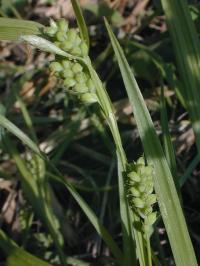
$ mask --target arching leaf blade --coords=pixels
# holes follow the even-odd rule
[[[197,263],[192,244],[190,239],[185,220],[180,204],[176,190],[171,173],[163,152],[149,113],[143,98],[133,74],[122,50],[107,21],[106,20],[106,25],[113,48],[117,59],[127,92],[130,102],[132,106],[139,132],[141,138],[145,153],[149,162],[153,164],[155,173],[154,176],[154,183],[162,216],[168,235],[172,249],[176,264],[181,266],[193,265],[197,265]]]
[[[16,19],[10,18],[4,18],[0,17],[0,40],[13,41],[18,41],[21,35],[37,35],[41,33],[40,31],[44,26],[39,23],[33,21]]]

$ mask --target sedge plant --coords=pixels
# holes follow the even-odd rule
[[[137,186],[130,183],[134,180],[125,183],[123,176],[128,171],[129,165],[127,161],[125,153],[123,149],[121,140],[111,102],[104,88],[102,83],[94,69],[88,56],[88,48],[84,40],[80,38],[76,29],[69,29],[67,21],[61,20],[56,23],[52,20],[50,26],[43,31],[49,38],[47,40],[40,37],[28,35],[21,36],[21,39],[38,48],[43,50],[56,53],[56,60],[51,63],[50,67],[57,76],[63,79],[63,83],[68,92],[72,94],[85,104],[97,103],[100,107],[103,115],[109,126],[114,140],[119,166],[119,171],[120,197],[124,200],[120,202],[122,224],[124,241],[124,255],[124,265],[130,265],[134,259],[131,255],[134,246],[133,239],[135,240],[137,249],[137,254],[141,265],[151,265],[151,255],[148,231],[150,226],[156,221],[156,215],[151,206],[156,202],[156,196],[151,194],[153,189],[151,184],[149,188],[141,185]],[[141,178],[140,182],[153,182],[148,178],[148,174],[144,174],[145,177]],[[132,225],[141,223],[141,229],[136,228]],[[128,236],[132,235],[131,242],[125,233],[129,231]],[[153,175],[153,170],[149,171],[151,180]],[[131,172],[127,176],[130,180]],[[127,200],[129,197],[129,207]],[[131,233],[133,228],[134,235]],[[147,249],[147,255],[145,254]],[[131,212],[131,207],[133,211]]]
[[[145,154],[135,162],[128,162],[122,143],[116,120],[114,109],[111,101],[102,82],[98,76],[93,66],[89,56],[89,40],[85,24],[77,1],[72,1],[73,5],[78,21],[79,29],[69,28],[68,22],[63,19],[56,21],[50,20],[50,27],[40,27],[39,32],[40,36],[29,34],[20,34],[19,39],[43,51],[49,52],[55,54],[55,59],[49,66],[54,75],[62,81],[67,93],[69,93],[79,100],[84,105],[94,104],[98,106],[110,129],[114,142],[118,165],[118,176],[121,220],[123,241],[123,252],[122,259],[117,256],[117,247],[112,249],[114,256],[119,258],[118,264],[125,266],[137,265],[139,260],[139,265],[151,266],[154,258],[154,264],[159,264],[152,252],[150,241],[151,232],[154,224],[157,218],[157,214],[154,208],[154,204],[158,201],[162,217],[165,224],[174,256],[176,265],[180,266],[197,265],[196,260],[182,211],[173,180],[172,175],[155,132],[150,116],[136,82],[121,48],[111,29],[106,21],[106,25],[119,65],[122,75],[134,113],[143,145]],[[72,187],[67,184],[57,170],[57,174],[83,209],[89,211],[89,208],[81,202],[80,198]],[[35,151],[40,154],[34,144],[25,138],[27,143],[32,145]],[[106,232],[107,243],[113,244]],[[98,232],[101,233],[97,224],[94,223]],[[17,135],[22,135],[19,131]],[[1,119],[6,122],[5,118]],[[92,217],[91,211],[89,216]],[[35,34],[39,33],[35,30]]]
[[[102,83],[93,67],[88,54],[88,47],[85,41],[81,38],[77,29],[69,29],[68,24],[63,18],[56,23],[52,19],[49,27],[44,29],[43,34],[49,40],[33,35],[21,35],[20,39],[42,50],[56,54],[55,61],[51,62],[50,68],[55,75],[63,80],[63,84],[66,88],[67,92],[70,93],[76,97],[84,104],[99,104],[103,116],[106,120],[110,128],[114,141],[116,149],[116,153],[118,158],[119,174],[119,188],[121,201],[120,202],[124,247],[124,253],[122,265],[132,265],[134,260],[136,264],[136,257],[134,245],[135,240],[138,251],[137,251],[140,262],[140,264],[146,263],[146,250],[149,257],[148,261],[151,260],[149,241],[147,230],[145,228],[152,225],[155,220],[151,216],[146,220],[139,215],[139,211],[135,213],[135,209],[133,205],[135,204],[136,209],[140,209],[147,216],[152,213],[150,198],[145,198],[141,199],[134,194],[129,196],[129,192],[133,190],[132,185],[133,185],[132,181],[128,182],[127,180],[130,176],[130,164],[128,164],[117,125],[113,107],[109,97]],[[141,228],[136,230],[133,226],[133,223],[141,223]],[[144,200],[144,204],[140,206],[135,202]],[[127,177],[125,180],[124,178],[125,174]]]

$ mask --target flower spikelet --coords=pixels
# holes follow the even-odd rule
[[[145,165],[144,157],[140,157],[136,162],[130,163],[127,167],[126,179],[125,184],[129,205],[134,213],[135,212],[142,221],[142,227],[143,231],[148,231],[156,220],[156,212],[153,211],[153,206],[157,200],[156,195],[153,193],[154,189],[152,175],[153,177],[153,167],[150,165]]]
[[[93,103],[98,101],[96,94],[96,90],[93,82],[85,66],[76,60],[77,59],[71,60],[58,56],[56,56],[55,61],[50,63],[50,68],[55,74],[55,75],[63,80],[63,84],[67,91],[72,94],[78,97],[82,102],[87,103]],[[45,28],[45,32],[54,44],[64,51],[73,56],[78,57],[83,59],[88,57],[88,47],[85,42],[85,41],[81,39],[80,35],[77,29],[70,29],[67,20],[61,19],[56,22],[52,20],[50,22],[50,27]]]

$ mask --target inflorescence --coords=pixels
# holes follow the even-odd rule
[[[50,68],[59,78],[63,79],[63,84],[71,94],[76,95],[82,102],[89,103],[98,102],[95,86],[86,67],[80,59],[88,59],[88,47],[84,40],[81,38],[77,29],[70,29],[68,24],[63,18],[57,21],[59,22],[50,21],[50,27],[45,28],[45,33],[55,45],[75,58],[70,58],[59,56],[55,56],[55,61],[50,63]],[[153,205],[157,201],[156,196],[153,192],[153,179],[152,181],[153,169],[152,165],[147,166],[146,167],[143,156],[135,162],[128,164],[127,169],[125,186],[129,204],[133,212],[141,219],[143,232],[148,232],[156,219],[156,212],[153,211]]]
[[[60,78],[64,80],[63,83],[64,85],[71,94],[75,95],[82,101],[86,103],[93,103],[98,101],[94,84],[85,66],[80,63],[77,59],[70,60],[67,58],[56,56],[55,61],[50,63],[50,69]],[[80,35],[77,29],[69,29],[68,23],[64,19],[60,19],[57,23],[52,20],[51,19],[50,26],[45,29],[45,34],[47,34],[55,45],[64,51],[73,56],[78,57],[83,59],[88,56],[88,47],[85,42],[85,41],[81,39]]]
[[[156,220],[156,213],[153,209],[153,205],[157,202],[156,196],[153,192],[154,189],[152,176],[153,174],[153,168],[151,165],[145,166],[145,162],[143,157],[140,157],[137,161],[132,163],[127,166],[126,180],[125,184],[129,205],[134,213],[138,215],[142,221],[142,228],[143,232],[148,232]]]

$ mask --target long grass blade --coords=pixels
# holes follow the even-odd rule
[[[170,170],[164,155],[150,116],[136,81],[128,63],[120,46],[109,25],[106,20],[106,25],[115,54],[116,55],[121,72],[130,102],[132,106],[139,132],[147,159],[149,163],[153,164],[155,173],[154,176],[154,183],[162,216],[169,238],[176,265],[180,266],[197,265],[197,263],[194,252],[185,221],[176,190]]]
[[[21,35],[37,35],[41,33],[40,31],[44,26],[39,23],[33,21],[17,19],[7,18],[0,18],[0,40],[7,40],[14,41],[18,41]]]
[[[24,133],[10,121],[5,117],[1,115],[0,116],[0,126],[1,126],[6,129],[21,140],[23,143],[33,151],[38,154],[40,154],[40,151],[36,144]]]
[[[71,1],[73,8],[76,18],[80,32],[82,38],[86,43],[89,48],[89,41],[88,30],[83,16],[82,11],[80,7],[79,1],[75,0],[71,0]]]
[[[184,94],[186,102],[196,139],[196,143],[199,155],[200,153],[200,95],[199,91],[200,83],[200,77],[199,73],[200,67],[200,43],[199,38],[190,14],[189,9],[185,0],[161,0],[162,4],[165,14],[173,44],[177,61],[179,73],[184,86]]]
[[[161,118],[161,122],[163,137],[163,146],[165,155],[172,174],[177,191],[180,198],[180,188],[178,179],[177,174],[177,167],[176,163],[175,154],[169,130],[168,123],[168,119],[167,115],[166,104],[164,96],[164,90],[163,86],[161,86],[161,90],[160,107]]]

